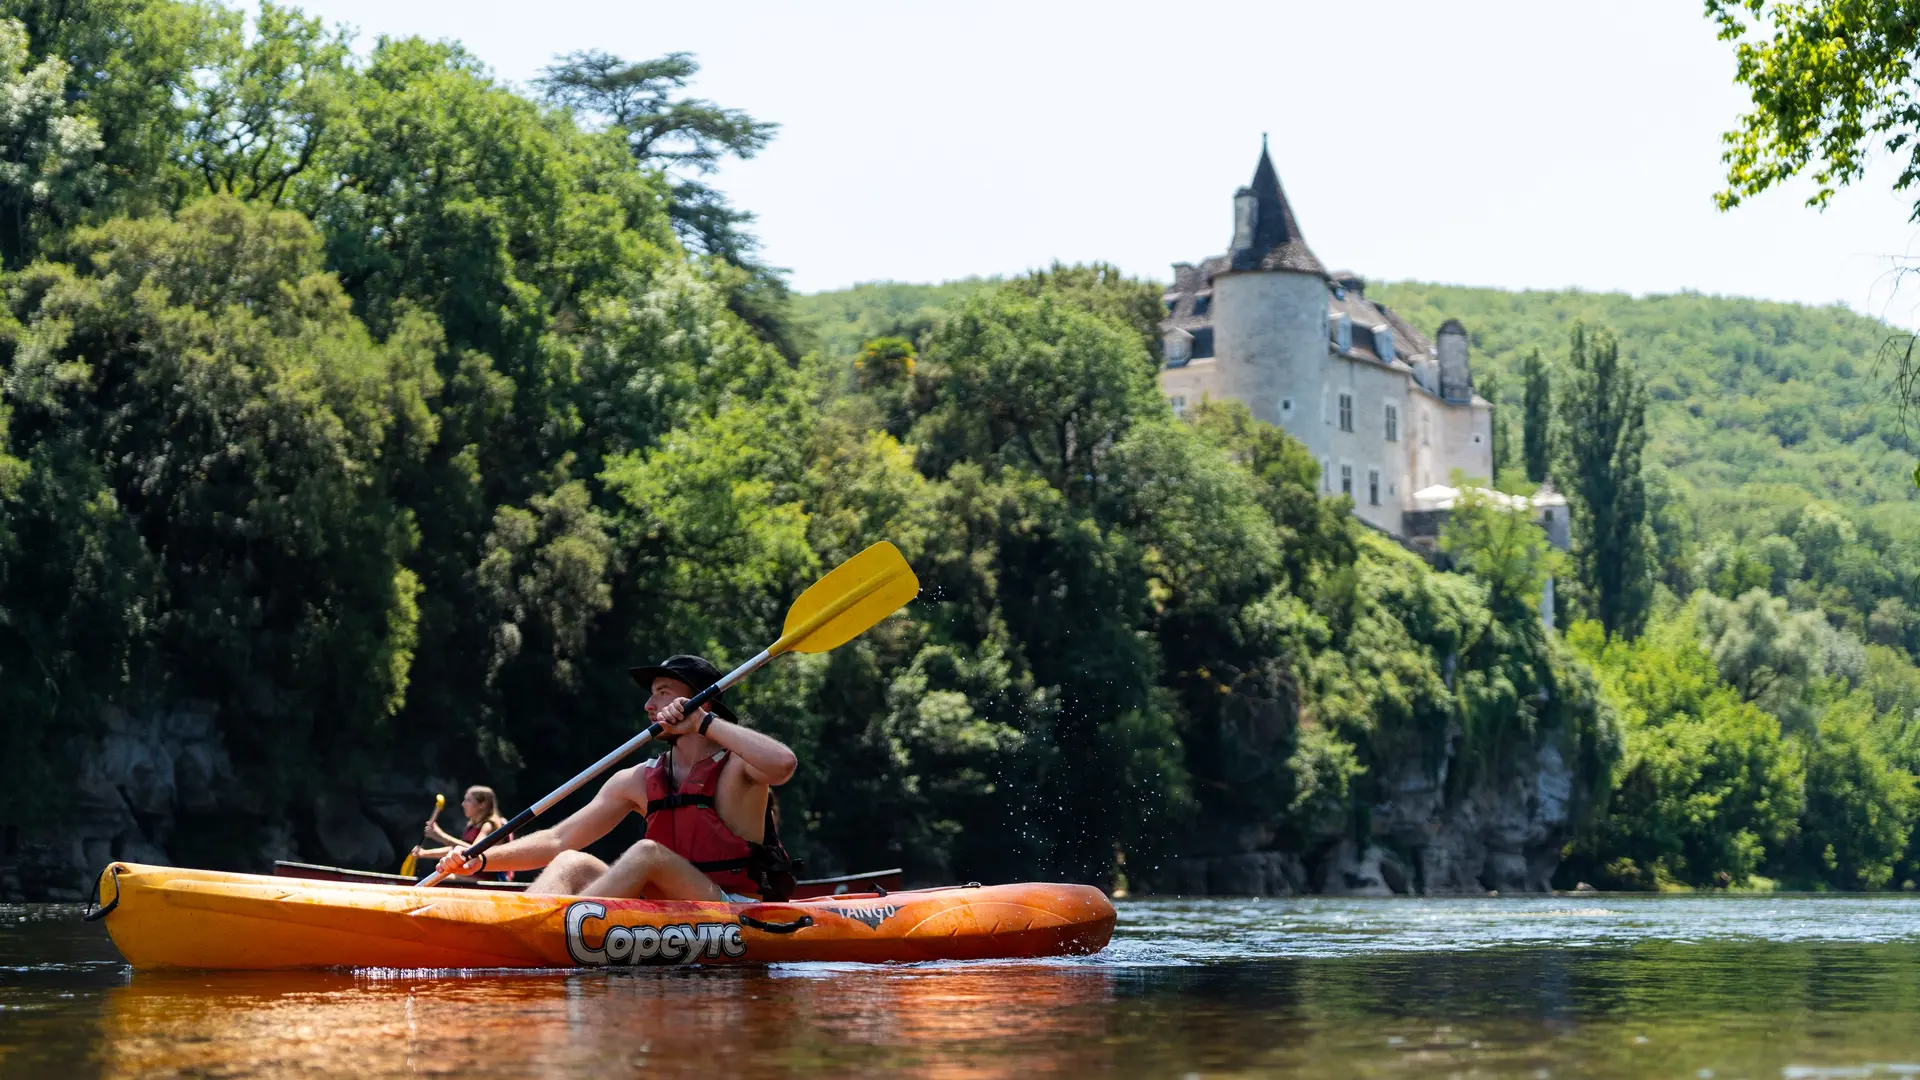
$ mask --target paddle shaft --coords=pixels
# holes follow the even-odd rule
[[[653,722],[635,736],[555,790],[521,811],[504,826],[489,833],[461,853],[463,858],[470,858],[483,853],[524,827],[537,817],[658,736],[665,729],[659,722]],[[771,650],[764,650],[717,682],[688,698],[682,715],[694,713],[768,661],[772,655]],[[419,882],[420,887],[435,886],[450,875],[437,870]]]

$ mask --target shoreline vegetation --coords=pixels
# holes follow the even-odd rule
[[[693,60],[566,56],[531,91],[505,86],[456,44],[386,39],[358,58],[336,28],[269,4],[252,25],[222,6],[168,0],[115,0],[62,7],[0,2],[0,89],[22,104],[0,133],[0,895],[65,896],[110,857],[253,869],[296,855],[373,865],[412,841],[437,777],[490,782],[514,808],[634,731],[641,701],[624,672],[636,658],[691,650],[726,668],[754,651],[802,586],[875,538],[896,542],[926,586],[911,608],[832,656],[801,659],[739,689],[734,707],[797,750],[803,770],[782,792],[783,832],[812,875],[902,865],[911,881],[1058,879],[1179,892],[1184,866],[1253,868],[1255,890],[1512,891],[1585,881],[1602,888],[1898,888],[1920,876],[1911,834],[1920,809],[1920,562],[1910,440],[1871,375],[1887,327],[1840,310],[1697,296],[1632,298],[1391,284],[1374,291],[1426,330],[1457,316],[1504,393],[1501,488],[1530,491],[1529,460],[1571,482],[1566,417],[1596,417],[1623,430],[1601,486],[1562,483],[1586,513],[1571,561],[1474,499],[1454,515],[1438,567],[1357,525],[1298,442],[1229,404],[1173,415],[1156,384],[1160,287],[1101,266],[1061,266],[1020,277],[794,297],[754,252],[750,216],[704,182],[703,164],[764,147],[774,127],[687,94]],[[1559,575],[1563,635],[1536,616],[1546,574]]]

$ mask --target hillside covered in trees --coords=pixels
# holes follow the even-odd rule
[[[357,57],[333,28],[270,4],[251,26],[227,8],[181,0],[105,0],[79,4],[0,3],[0,204],[0,893],[67,896],[109,857],[261,868],[278,856],[381,864],[413,841],[434,789],[489,781],[513,810],[571,775],[643,723],[627,665],[692,650],[728,667],[772,640],[785,607],[823,570],[880,537],[900,545],[926,587],[904,613],[832,655],[781,661],[735,691],[735,708],[798,750],[802,771],[781,794],[788,843],[819,872],[901,864],[916,880],[1064,878],[1169,890],[1542,888],[1553,871],[1626,887],[1749,883],[1879,888],[1911,877],[1920,604],[1893,519],[1908,466],[1883,414],[1851,407],[1872,357],[1864,319],[1801,342],[1798,309],[1770,309],[1769,370],[1823,356],[1835,379],[1797,440],[1735,428],[1718,466],[1774,444],[1803,487],[1762,463],[1714,482],[1679,461],[1649,484],[1660,590],[1624,633],[1548,632],[1534,613],[1544,575],[1564,572],[1532,528],[1479,503],[1455,515],[1445,572],[1356,525],[1297,442],[1230,406],[1173,417],[1155,384],[1159,288],[1094,266],[1013,278],[797,298],[756,258],[749,215],[701,180],[703,163],[759,150],[773,126],[687,94],[692,58],[564,57],[530,90],[505,86],[456,44],[387,39]],[[1600,310],[1651,387],[1655,461],[1742,412],[1717,378],[1751,389],[1753,416],[1793,377],[1750,380],[1754,363],[1640,356],[1644,324]],[[1497,368],[1531,345],[1561,365],[1567,318],[1507,331],[1408,285],[1398,300],[1424,326],[1444,311],[1469,323]],[[1817,477],[1859,461],[1854,492]]]
[[[1559,455],[1551,390],[1563,381],[1574,327],[1607,327],[1647,388],[1645,475],[1654,578],[1646,634],[1630,648],[1577,625],[1567,639],[1595,669],[1626,727],[1627,751],[1614,784],[1611,809],[1570,850],[1562,875],[1622,887],[1742,880],[1769,872],[1793,884],[1895,885],[1917,872],[1906,838],[1915,812],[1912,775],[1920,766],[1915,659],[1920,653],[1920,495],[1913,483],[1914,444],[1888,380],[1884,349],[1906,335],[1847,310],[1688,294],[1648,297],[1572,292],[1522,292],[1411,283],[1369,285],[1369,291],[1431,334],[1448,318],[1460,318],[1471,334],[1477,387],[1498,397],[1502,488],[1527,492],[1528,361],[1549,392],[1538,418],[1541,468]],[[971,280],[926,288],[887,282],[795,299],[817,341],[845,348],[850,333],[920,333],[940,325],[942,305],[960,302],[987,283]],[[1872,855],[1846,869],[1846,842],[1828,850],[1836,796]],[[1685,694],[1657,674],[1700,680]],[[1846,779],[1829,772],[1840,758],[1849,761]]]

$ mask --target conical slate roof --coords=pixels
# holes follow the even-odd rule
[[[1257,212],[1252,247],[1230,252],[1233,270],[1272,270],[1308,273],[1327,278],[1327,271],[1307,245],[1282,190],[1263,137],[1262,151],[1250,188],[1256,199]]]

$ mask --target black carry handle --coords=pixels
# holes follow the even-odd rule
[[[814,925],[814,919],[809,915],[801,915],[791,922],[781,923],[764,921],[742,913],[736,917],[741,924],[774,934],[792,934],[801,929]]]

